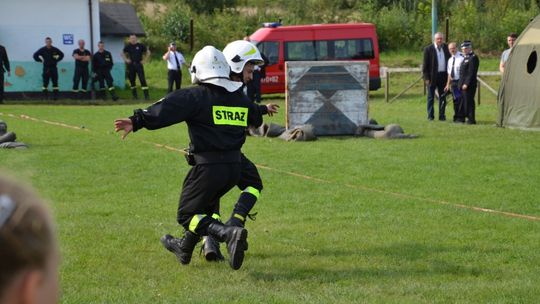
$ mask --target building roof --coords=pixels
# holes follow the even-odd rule
[[[126,36],[131,34],[135,34],[139,36],[145,36],[145,32],[133,6],[127,3],[106,3],[100,2],[100,27],[101,35]]]

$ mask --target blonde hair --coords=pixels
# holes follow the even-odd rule
[[[52,223],[48,210],[42,200],[31,190],[3,176],[0,176],[0,199],[2,203],[0,209],[0,257],[0,299],[11,280],[22,270],[45,269],[48,258],[57,246]]]

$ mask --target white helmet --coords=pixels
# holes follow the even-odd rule
[[[238,82],[234,82],[229,79],[230,68],[223,54],[219,50],[212,46],[206,46],[194,55],[190,69],[192,84],[203,83],[210,83],[225,88],[228,92],[233,92],[239,89],[243,85]]]
[[[249,42],[244,40],[238,40],[228,44],[223,50],[223,53],[233,73],[241,74],[247,61],[256,65],[260,65],[264,64],[264,62],[259,51],[256,46]]]

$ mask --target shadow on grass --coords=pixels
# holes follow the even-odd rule
[[[304,263],[299,264],[285,263],[267,270],[254,270],[249,273],[254,279],[262,281],[305,281],[325,283],[340,281],[358,281],[376,278],[401,278],[419,276],[426,277],[444,275],[455,275],[463,277],[477,277],[488,273],[492,274],[496,270],[492,268],[488,269],[473,264],[475,260],[469,259],[464,259],[467,264],[460,264],[441,258],[440,254],[462,257],[471,254],[475,249],[466,246],[460,247],[428,246],[418,243],[400,243],[386,246],[355,250],[324,249],[308,254],[303,258],[292,252],[286,254],[280,253],[265,255],[255,255],[250,258],[274,259],[279,258],[290,260],[301,259]],[[494,248],[481,253],[500,254],[500,250]],[[355,261],[348,265],[347,261]],[[306,262],[312,266],[306,266]],[[314,263],[309,262],[312,258]],[[327,260],[322,262],[321,258]]]

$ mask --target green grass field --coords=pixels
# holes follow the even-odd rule
[[[476,108],[479,125],[471,126],[440,122],[428,122],[425,118],[425,99],[417,90],[416,94],[389,104],[382,102],[381,91],[372,94],[369,115],[383,124],[399,123],[407,133],[419,134],[419,138],[412,140],[378,140],[348,137],[321,138],[316,142],[294,143],[266,138],[248,138],[243,150],[259,167],[266,187],[255,209],[259,213],[256,222],[248,222],[250,246],[243,267],[238,271],[231,270],[227,263],[208,263],[196,253],[191,265],[184,267],[158,243],[164,233],[181,234],[175,219],[180,184],[189,168],[180,153],[159,147],[155,143],[180,148],[188,144],[185,124],[156,131],[143,130],[122,141],[113,131],[113,119],[130,115],[133,109],[144,105],[64,106],[6,104],[0,107],[1,117],[22,141],[30,145],[29,150],[0,150],[0,169],[34,185],[51,203],[58,227],[62,253],[61,282],[63,303],[536,303],[540,295],[540,159],[540,133],[495,128],[496,107],[493,101]],[[222,214],[227,217],[240,191],[234,189],[222,201]],[[283,112],[267,121],[283,123]],[[50,122],[59,122],[84,129],[55,125]],[[496,212],[480,211],[474,207],[489,209]],[[25,119],[19,116],[26,115],[40,120]]]

